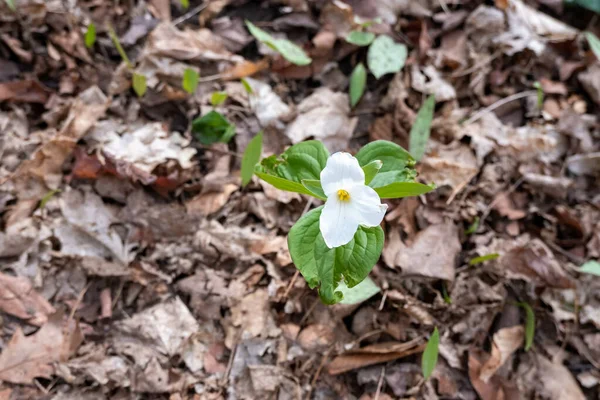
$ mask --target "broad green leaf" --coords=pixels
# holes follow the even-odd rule
[[[367,72],[363,64],[359,62],[354,69],[351,75],[350,82],[350,97],[351,107],[354,107],[358,103],[364,92],[367,79]]]
[[[342,304],[349,304],[347,305],[357,304],[361,303],[367,300],[376,294],[380,292],[380,288],[375,284],[371,278],[368,277],[360,283],[352,288],[348,288],[345,282],[341,281],[337,289],[342,293],[343,299],[339,302]]]
[[[259,132],[248,144],[244,152],[241,163],[241,170],[242,186],[246,186],[251,180],[256,165],[259,163],[262,151],[262,147],[263,133]]]
[[[591,32],[587,32],[583,33],[585,34],[587,40],[592,51],[595,55],[598,60],[600,60],[600,39],[595,35]]]
[[[96,27],[94,23],[90,22],[87,28],[84,39],[85,45],[88,49],[93,47],[95,43],[96,39]]]
[[[249,31],[256,39],[262,42],[281,54],[287,61],[297,65],[307,65],[313,61],[300,47],[288,40],[284,39],[278,39],[273,37],[265,31],[259,28],[246,19],[246,24]]]
[[[133,72],[132,82],[132,86],[135,92],[138,97],[143,97],[146,92],[147,89],[146,78],[144,75]]]
[[[62,191],[59,189],[55,189],[47,192],[41,199],[39,205],[38,209],[43,209],[50,200],[53,197],[58,193]]]
[[[524,348],[527,352],[532,346],[535,334],[535,314],[533,310],[529,304],[522,302],[517,304],[524,309],[526,313],[525,330],[525,344]]]
[[[406,170],[407,167],[412,167],[415,161],[409,153],[401,147],[394,143],[388,141],[381,140],[370,143],[363,147],[356,155],[360,165],[364,166],[375,160],[380,160],[383,164],[379,172],[368,185],[372,187],[376,188],[388,185],[394,182],[411,179],[411,172]]]
[[[428,341],[425,349],[422,356],[422,372],[425,380],[429,379],[435,368],[438,360],[439,342],[439,332],[436,326],[433,332]]]
[[[292,181],[262,172],[260,166],[257,166],[254,173],[258,177],[278,189],[282,190],[314,196],[314,194],[307,189],[300,183]]]
[[[387,199],[402,198],[412,196],[416,196],[427,193],[435,188],[432,186],[426,185],[416,182],[397,182],[381,187],[375,188],[375,190],[382,199]]]
[[[362,168],[365,175],[365,185],[369,185],[369,184],[378,173],[381,168],[382,168],[383,164],[380,160],[374,160],[362,167]]]
[[[244,88],[248,94],[253,94],[253,90],[251,85],[249,83],[245,78],[241,78],[241,80],[240,80]]]
[[[5,2],[10,9],[14,12],[16,12],[16,6],[14,0],[5,0]]]
[[[469,265],[472,266],[483,263],[484,262],[496,259],[499,257],[499,253],[492,253],[487,255],[479,256],[474,258],[469,261]]]
[[[188,9],[189,7],[189,0],[180,0],[180,3],[184,9]]]
[[[327,197],[323,191],[321,184],[319,180],[305,179],[302,180],[302,185],[311,192],[313,196],[322,200],[326,200],[328,198]]]
[[[579,272],[584,273],[600,276],[600,262],[592,260],[583,264],[579,270]]]
[[[365,279],[379,258],[383,248],[384,236],[383,230],[379,226],[371,228],[359,227],[352,241],[345,245],[331,249],[327,247],[320,232],[319,221],[323,206],[309,212],[299,219],[289,232],[288,239],[288,246],[292,260],[311,288],[319,287],[319,294],[324,304],[334,304],[340,302],[344,295],[337,288],[343,278],[348,288],[353,288]]]
[[[379,35],[373,42],[369,48],[367,56],[368,65],[370,70],[377,79],[388,73],[397,73],[402,69],[406,61],[407,55],[407,49],[405,45],[397,43],[390,37],[385,35]]]
[[[267,168],[265,172],[296,182],[301,183],[303,179],[308,179],[319,180],[321,171],[325,168],[329,153],[321,141],[314,140],[297,143],[290,147],[282,154],[280,158],[270,158],[263,160],[263,165]]]
[[[355,30],[350,32],[346,38],[346,41],[357,46],[367,46],[372,43],[375,38],[375,34],[370,32],[357,31]]]
[[[193,120],[192,125],[192,130],[193,136],[203,144],[208,145],[218,142],[228,143],[235,134],[235,125],[231,124],[223,115],[215,111],[211,111],[200,118]]]
[[[435,105],[435,99],[434,95],[430,95],[420,108],[410,132],[410,153],[417,162],[423,157],[430,134],[430,129],[434,113]]]
[[[600,14],[600,2],[597,0],[565,0],[564,3],[567,4],[571,5],[575,4],[588,9],[597,13]]]
[[[199,81],[199,73],[195,69],[189,68],[185,68],[182,81],[182,87],[187,93],[192,94],[196,91]]]
[[[220,91],[216,91],[218,92],[213,92],[211,96],[211,106],[216,107],[220,105],[228,98],[228,94],[226,92]]]

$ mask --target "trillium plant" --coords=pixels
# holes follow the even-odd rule
[[[311,288],[319,287],[319,295],[325,304],[335,304],[344,299],[339,287],[353,288],[365,279],[379,258],[383,249],[384,232],[380,225],[388,207],[381,200],[420,195],[429,192],[434,187],[416,182],[415,160],[407,151],[392,142],[378,141],[367,144],[354,156],[345,152],[330,153],[320,141],[305,141],[292,146],[282,154],[265,158],[256,166],[255,175],[279,189],[312,196],[326,203],[301,216],[288,234],[288,245],[292,260]]]

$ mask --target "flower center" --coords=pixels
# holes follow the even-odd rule
[[[346,202],[350,200],[350,194],[345,190],[341,189],[337,191],[337,194],[340,201],[342,201]]]

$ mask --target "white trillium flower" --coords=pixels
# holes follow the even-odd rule
[[[327,199],[320,217],[320,230],[326,244],[330,248],[341,246],[351,242],[359,226],[374,227],[380,224],[387,209],[387,204],[381,204],[381,199],[374,189],[366,185],[364,171],[360,166],[357,159],[347,152],[337,152],[330,156],[325,167],[320,173],[321,184]]]

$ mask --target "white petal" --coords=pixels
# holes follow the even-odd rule
[[[354,216],[355,210],[352,206],[352,202],[346,202],[340,201],[336,195],[328,197],[320,217],[319,223],[321,233],[327,246],[332,248],[344,245],[351,241],[358,228],[358,222]]]
[[[387,204],[382,204],[379,196],[373,188],[365,185],[358,185],[350,189],[350,201],[355,218],[359,224],[369,227],[378,226],[381,222],[387,209]]]
[[[329,197],[340,189],[350,190],[348,189],[357,184],[364,185],[365,177],[364,172],[360,166],[357,159],[350,154],[345,152],[337,152],[330,156],[325,167],[321,172],[320,176],[321,184],[325,194]]]

